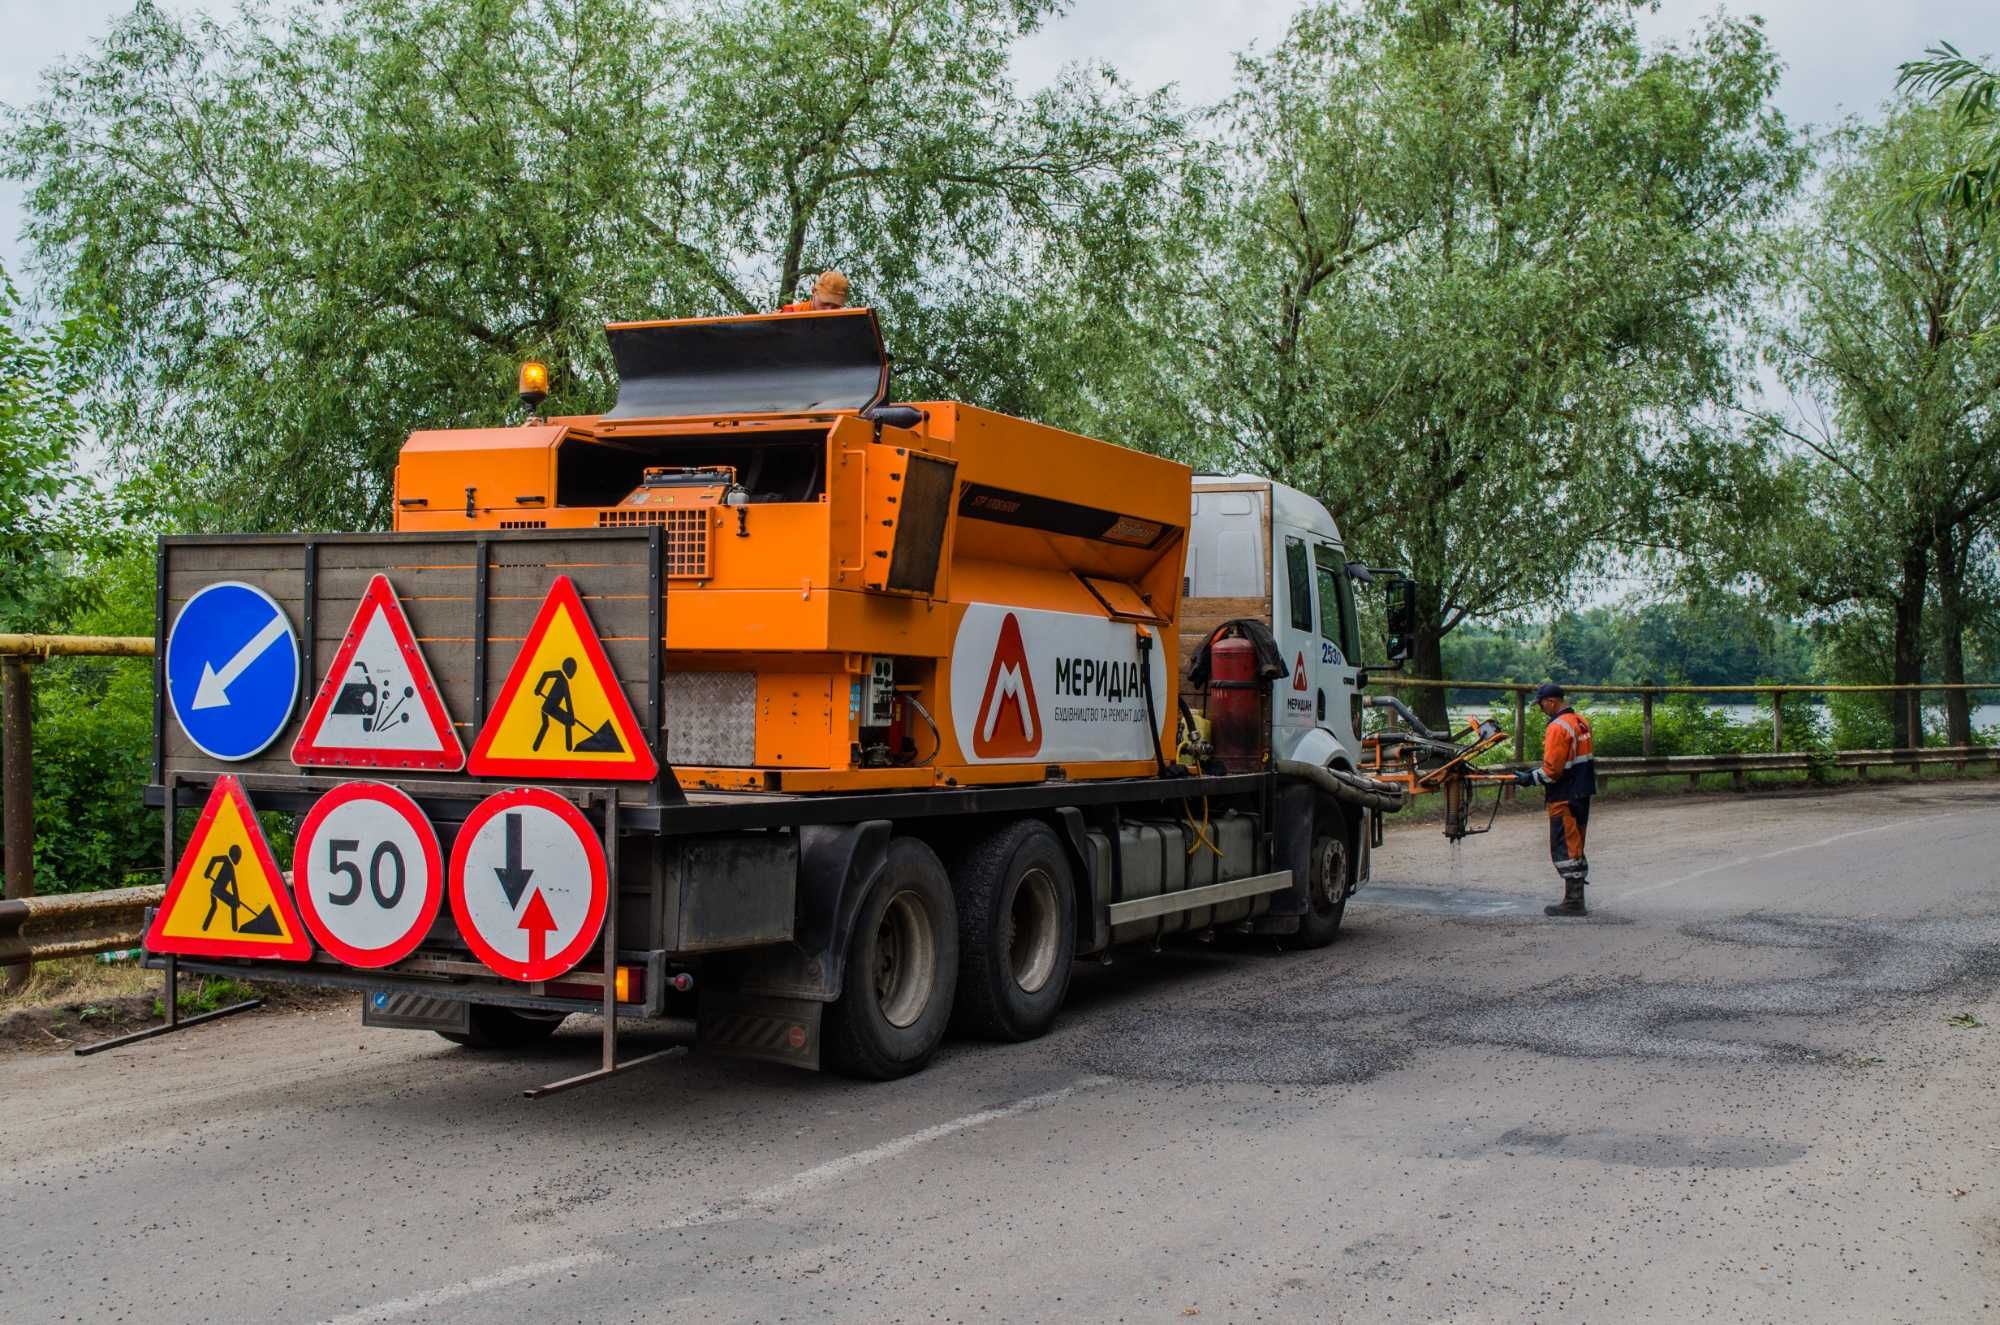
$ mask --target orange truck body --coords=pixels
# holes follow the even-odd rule
[[[667,755],[683,788],[828,791],[1123,777],[1154,772],[1158,749],[1171,750],[1179,671],[1178,634],[1192,477],[1185,465],[954,401],[884,408],[889,367],[872,311],[611,325],[621,379],[619,403],[604,414],[531,420],[523,426],[415,432],[395,471],[395,529],[414,532],[660,526],[666,539]]]

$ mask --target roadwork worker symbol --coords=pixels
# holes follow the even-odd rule
[[[243,858],[243,847],[239,842],[210,858],[204,871],[204,877],[210,881],[208,910],[200,926],[205,933],[215,918],[218,908],[226,908],[228,912],[228,927],[230,932],[274,936],[279,934],[276,918],[269,904],[262,907],[246,922],[240,921],[239,914],[245,908],[238,891],[237,880],[237,866]]]
[[[573,657],[563,657],[560,667],[543,672],[536,684],[534,694],[541,698],[541,722],[530,749],[539,752],[552,722],[560,727],[565,752],[608,753],[620,754],[625,750],[609,718],[592,731],[576,715],[571,683],[577,672],[577,660]],[[586,727],[587,735],[579,742],[574,738],[577,727]]]
[[[283,878],[245,792],[233,776],[218,778],[145,938],[149,952],[197,956],[248,956],[280,960],[309,960],[313,951]]]
[[[476,776],[540,776],[651,780],[658,766],[575,586],[568,576],[557,577],[527,634],[468,758],[467,771]]]

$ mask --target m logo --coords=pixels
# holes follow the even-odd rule
[[[1292,685],[1293,690],[1302,692],[1308,689],[1308,684],[1303,653],[1299,652],[1296,659]]]
[[[1041,749],[1043,732],[1028,659],[1018,618],[1010,611],[1002,622],[973,733],[973,752],[979,758],[1031,758]]]

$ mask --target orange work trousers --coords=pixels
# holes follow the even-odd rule
[[[1566,881],[1584,881],[1587,874],[1585,842],[1590,806],[1590,797],[1550,802],[1546,806],[1549,818],[1551,856],[1557,874]]]

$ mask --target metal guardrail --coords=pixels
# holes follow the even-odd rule
[[[164,885],[150,885],[87,893],[0,900],[0,962],[32,962],[93,955],[138,946],[145,929],[145,910],[158,905],[165,891]]]
[[[1911,767],[1949,763],[1962,770],[1970,762],[1992,762],[2000,769],[2000,746],[1962,746],[1838,751],[1796,751],[1773,753],[1678,756],[1600,757],[1593,761],[1598,778],[1687,775],[1692,780],[1708,774],[1733,774],[1739,785],[1749,772],[1811,771],[1815,768],[1841,768],[1863,770],[1874,767]]]
[[[137,945],[143,932],[145,909],[158,903],[165,889],[159,885],[42,898],[34,897],[33,860],[31,685],[30,663],[55,657],[151,658],[156,650],[150,637],[83,637],[0,633],[0,736],[5,755],[0,780],[5,802],[0,847],[5,862],[5,900],[0,900],[0,965],[10,986],[25,982],[32,961],[88,955]],[[2000,761],[2000,747],[1975,746],[1823,752],[1783,750],[1783,697],[1806,693],[1901,693],[1907,696],[1910,731],[1918,730],[1917,709],[1922,692],[2000,690],[2000,685],[1805,685],[1640,686],[1582,684],[1566,687],[1571,693],[1639,696],[1643,712],[1643,756],[1597,759],[1600,777],[1735,775],[1739,787],[1749,772],[1934,765]],[[1653,756],[1653,700],[1659,696],[1680,694],[1749,694],[1773,696],[1773,753],[1763,754]],[[1437,688],[1511,693],[1514,698],[1515,763],[1525,760],[1525,705],[1533,684],[1399,678],[1377,682],[1388,688]]]
[[[1921,698],[1924,693],[2000,692],[2000,683],[1842,684],[1789,683],[1704,685],[1583,684],[1565,685],[1565,693],[1637,696],[1642,707],[1642,758],[1654,759],[1654,700],[1664,695],[1738,695],[1769,696],[1772,701],[1772,754],[1781,756],[1784,752],[1784,702],[1787,695],[1814,694],[1879,694],[1904,696],[1906,731],[1921,733]],[[1473,681],[1393,676],[1371,681],[1386,689],[1414,688],[1512,693],[1513,701],[1514,762],[1525,762],[1526,702],[1537,686],[1533,683]],[[1841,754],[1876,756],[1895,753],[1906,757],[1874,759],[1846,767],[1905,765],[1965,760],[1919,758],[1910,751],[1848,751]],[[1740,763],[1707,771],[1724,772],[1747,771],[1754,766]],[[1746,754],[1715,757],[1738,761],[1761,757]],[[1620,761],[1599,759],[1599,771]]]

